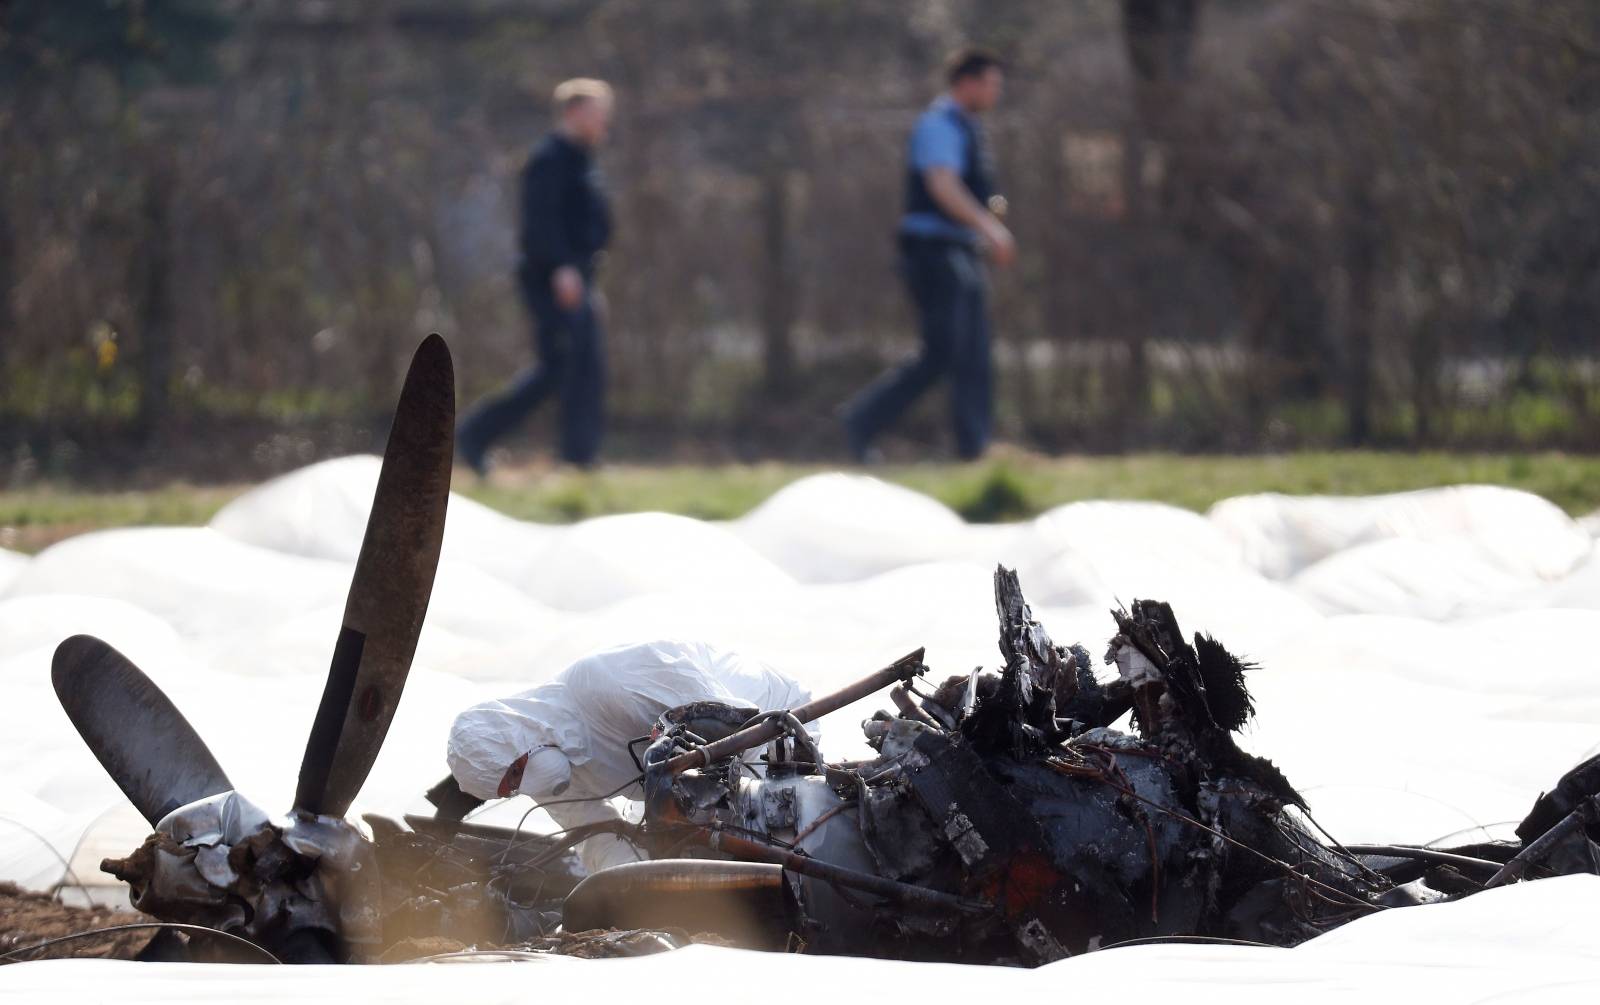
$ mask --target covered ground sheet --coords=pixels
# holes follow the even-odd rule
[[[594,648],[663,637],[698,639],[755,656],[825,693],[923,645],[936,677],[996,664],[991,573],[996,562],[1016,567],[1035,612],[1058,642],[1082,641],[1097,657],[1114,628],[1106,609],[1139,597],[1170,601],[1186,632],[1206,631],[1262,666],[1250,678],[1260,714],[1242,742],[1274,760],[1307,797],[1318,820],[1343,842],[1424,842],[1505,835],[1541,791],[1600,742],[1600,551],[1589,528],[1540,498],[1496,487],[1468,486],[1362,499],[1255,496],[1226,500],[1202,515],[1147,502],[1077,502],[1019,524],[972,526],[932,499],[861,475],[827,474],[796,482],[741,520],[719,524],[660,514],[613,516],[562,527],[519,522],[457,496],[452,501],[439,577],[408,689],[383,752],[353,812],[429,812],[420,792],[444,774],[444,738],[454,714],[477,700],[535,685]],[[93,633],[125,652],[175,700],[241,790],[269,810],[287,809],[310,721],[322,689],[378,467],[374,457],[321,463],[262,486],[228,505],[207,528],[142,528],[83,534],[31,557],[0,553],[0,880],[46,889],[64,878],[53,847],[93,886],[100,857],[131,851],[148,832],[71,728],[48,682],[51,651],[68,634]],[[603,985],[620,995],[636,981],[674,981],[703,964],[788,980],[831,994],[903,976],[923,986],[1122,988],[1185,981],[1234,1001],[1313,990],[1438,987],[1451,1000],[1586,981],[1600,977],[1600,880],[1532,884],[1453,905],[1377,915],[1291,952],[1209,947],[1146,947],[1069,961],[1036,973],[935,971],[861,961],[760,958],[702,947],[654,960],[439,969],[392,977],[66,962],[0,969],[0,992],[24,991],[176,998],[446,995],[484,1001]],[[877,695],[823,722],[824,751],[836,759],[863,753],[858,723],[887,700]]]

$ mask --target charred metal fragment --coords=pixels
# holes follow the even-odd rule
[[[1059,685],[1057,692],[1057,714],[1071,734],[1075,735],[1089,729],[1110,726],[1132,709],[1132,689],[1121,678],[1103,683],[1093,673],[1089,652],[1082,645],[1074,644],[1067,649],[1072,658],[1071,671],[1074,681],[1070,697],[1063,697],[1063,690]]]
[[[1125,940],[1176,935],[1232,936],[1291,945],[1371,911],[1450,896],[1443,860],[1403,883],[1317,835],[1301,811],[1305,801],[1269,762],[1241,752],[1232,735],[1255,711],[1245,682],[1249,666],[1208,635],[1187,642],[1169,606],[1148,600],[1118,613],[1107,657],[1119,676],[1103,683],[1091,671],[1085,649],[1057,646],[1033,616],[1014,573],[1000,568],[995,578],[1001,670],[951,677],[919,706],[902,686],[889,693],[895,712],[878,712],[863,727],[877,758],[816,773],[769,753],[764,775],[734,762],[737,749],[776,736],[775,729],[700,743],[669,723],[646,755],[645,842],[664,851],[690,843],[718,854],[782,865],[790,887],[788,925],[815,951],[1031,965]],[[851,690],[854,697],[894,683],[899,675],[883,672]],[[1107,727],[1131,708],[1140,730],[1135,735]]]
[[[471,812],[484,804],[485,800],[473,796],[462,790],[453,775],[447,775],[432,787],[426,791],[425,798],[436,808],[438,820],[461,821]]]
[[[963,733],[977,746],[986,750],[1008,749],[1015,756],[1042,749],[1061,736],[1056,717],[1057,688],[1066,687],[1069,701],[1075,694],[1077,679],[1075,669],[1063,671],[1063,656],[1043,627],[1033,617],[1015,572],[999,568],[995,574],[995,602],[1000,623],[999,644],[1003,664],[997,688],[987,697],[980,697],[973,713],[963,725]]]
[[[1529,869],[1542,863],[1547,872],[1554,874],[1589,871],[1600,867],[1600,849],[1590,835],[1600,828],[1600,794],[1582,798],[1568,815],[1528,843],[1486,883],[1486,887],[1494,887],[1523,877]]]
[[[1186,642],[1169,604],[1135,599],[1131,612],[1120,610],[1112,612],[1118,628],[1106,656],[1106,663],[1115,663],[1134,694],[1134,717],[1143,737],[1163,745],[1193,745],[1194,765],[1207,777],[1248,779],[1282,804],[1306,807],[1305,800],[1269,760],[1240,751],[1231,734],[1243,727],[1255,711],[1244,677],[1250,665],[1231,654],[1217,640],[1197,634],[1193,648]]]
[[[1535,841],[1550,829],[1568,817],[1595,794],[1600,793],[1600,753],[1569,770],[1551,791],[1541,794],[1527,816],[1516,829],[1517,836],[1525,843]],[[1592,840],[1600,840],[1600,831],[1589,835]]]

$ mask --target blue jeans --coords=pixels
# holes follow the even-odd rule
[[[992,370],[984,272],[975,248],[962,243],[904,236],[901,241],[903,273],[919,318],[922,347],[918,355],[879,377],[855,396],[846,407],[844,420],[852,446],[858,453],[940,379],[949,376],[951,384],[951,410],[958,452],[964,460],[980,457],[989,441],[992,421]]]
[[[583,304],[571,311],[558,307],[551,290],[548,272],[541,270],[519,274],[521,290],[534,320],[537,362],[517,375],[506,389],[476,405],[462,422],[457,436],[464,449],[479,456],[533,412],[545,398],[558,391],[561,414],[560,456],[569,463],[591,465],[598,453],[603,423],[604,371],[602,332],[587,288]]]

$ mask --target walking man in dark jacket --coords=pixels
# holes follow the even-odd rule
[[[873,457],[872,440],[941,377],[950,376],[952,413],[958,452],[966,460],[982,455],[991,434],[992,381],[983,253],[1003,268],[1016,256],[1013,237],[991,208],[993,174],[990,159],[975,117],[996,105],[1003,85],[1003,67],[997,56],[980,48],[956,52],[947,66],[948,90],[929,106],[917,123],[909,142],[905,209],[898,230],[903,272],[919,319],[922,346],[919,355],[877,379],[846,404],[844,418],[849,448],[859,462]]]
[[[535,149],[522,175],[521,257],[516,277],[535,324],[537,363],[517,376],[507,389],[477,405],[462,422],[457,435],[458,456],[481,476],[486,473],[488,448],[533,411],[550,393],[559,391],[561,415],[560,457],[580,467],[594,464],[602,432],[604,377],[602,335],[593,300],[594,260],[610,238],[610,216],[592,157],[608,133],[614,103],[610,87],[600,80],[576,79],[559,84],[553,96],[559,124]]]

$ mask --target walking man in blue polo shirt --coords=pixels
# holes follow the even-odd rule
[[[993,192],[992,165],[975,117],[996,105],[1003,87],[1003,65],[994,53],[971,47],[957,52],[947,65],[948,89],[920,116],[909,142],[905,211],[898,232],[904,275],[920,321],[921,353],[875,380],[845,405],[844,418],[849,448],[858,462],[874,459],[873,439],[940,378],[950,376],[952,413],[958,453],[965,460],[982,455],[991,434],[992,380],[984,255],[1003,268],[1013,261],[1016,247],[1012,235],[990,207]]]

